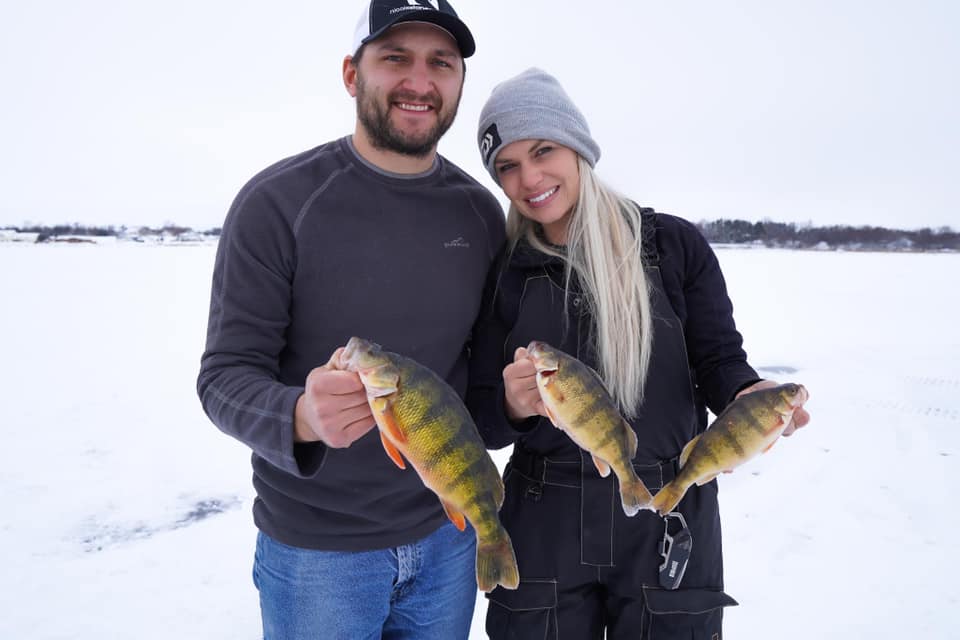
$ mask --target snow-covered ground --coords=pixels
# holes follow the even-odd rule
[[[254,536],[248,451],[209,424],[193,391],[204,334],[214,248],[209,246],[77,245],[40,246],[0,245],[0,395],[0,485],[2,566],[0,639],[251,639],[259,638],[258,602],[250,576]],[[751,361],[770,378],[803,382],[810,390],[811,425],[721,481],[727,591],[741,603],[726,614],[726,636],[737,639],[956,638],[960,627],[960,517],[954,500],[960,491],[960,301],[960,255],[835,253],[723,248],[719,252]],[[479,598],[471,638],[482,638],[483,598]],[[506,451],[493,453],[502,465]]]

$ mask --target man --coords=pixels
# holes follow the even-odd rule
[[[494,196],[437,152],[437,142],[454,120],[464,82],[464,61],[476,48],[469,30],[446,1],[373,0],[364,12],[342,70],[346,90],[356,99],[357,119],[354,134],[284,160],[259,173],[240,192],[226,217],[215,263],[206,349],[197,384],[204,411],[220,429],[251,447],[255,489],[254,520],[259,530],[253,576],[259,592],[265,638],[467,638],[476,595],[474,532],[458,532],[447,520],[439,501],[411,468],[399,470],[384,452],[358,376],[332,367],[339,348],[353,335],[373,340],[434,370],[463,396],[466,388],[468,343],[486,273],[504,237],[503,214]]]

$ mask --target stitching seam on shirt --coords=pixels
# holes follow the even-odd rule
[[[285,174],[285,173],[315,161],[319,157],[329,153],[335,153],[335,150],[331,149],[326,145],[309,156],[292,165],[279,167],[268,175],[266,175],[256,182],[249,185],[241,200],[237,204],[235,208],[239,210],[245,206],[246,201],[253,193],[257,192],[262,185]]]
[[[295,238],[297,237],[301,223],[305,217],[307,212],[315,201],[330,185],[336,178],[352,169],[353,165],[348,165],[347,167],[334,171],[320,187],[311,194],[302,206],[294,222],[292,231]]]
[[[234,401],[228,396],[218,390],[216,386],[210,385],[208,389],[221,403],[229,406],[235,409],[262,417],[270,418],[279,420],[284,423],[292,423],[292,416],[282,413],[277,413],[259,408],[255,406]]]

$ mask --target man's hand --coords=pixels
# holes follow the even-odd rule
[[[346,448],[376,426],[368,404],[365,390],[358,374],[339,369],[339,360],[343,347],[334,352],[327,364],[311,370],[306,379],[304,392],[297,401],[295,412],[295,441],[300,442],[320,441],[328,446],[336,448]]]
[[[810,414],[802,407],[797,407],[793,413],[792,418],[782,433],[783,436],[790,436],[798,429],[807,425],[810,420]],[[735,399],[747,394],[761,389],[772,388],[780,385],[780,383],[770,380],[762,380],[746,388],[737,393]]]
[[[536,382],[536,369],[525,348],[520,347],[515,351],[514,362],[507,365],[503,371],[503,375],[507,416],[511,421],[518,422],[531,416],[538,415],[547,416]]]

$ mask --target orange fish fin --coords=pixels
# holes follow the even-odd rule
[[[696,443],[699,439],[701,435],[697,435],[686,444],[683,449],[680,455],[679,460],[679,467],[682,468],[686,463]]]
[[[696,483],[699,486],[705,485],[714,479],[720,474],[718,472],[697,480]],[[723,472],[729,473],[732,472],[728,470]]]
[[[623,419],[622,425],[625,430],[627,445],[627,452],[630,460],[634,459],[636,455],[638,447],[638,438],[636,433],[627,421]]]
[[[384,397],[371,398],[370,403],[377,425],[388,434],[391,439],[397,442],[406,442],[407,439],[395,417],[390,399],[390,397]]]
[[[452,505],[445,501],[441,500],[441,503],[446,514],[449,519],[456,527],[460,531],[464,531],[466,526],[465,518],[464,514],[455,509]]]
[[[775,440],[772,442],[763,449],[761,453],[765,453],[771,449],[774,445],[776,442],[776,440]]]
[[[639,476],[620,482],[620,488],[621,500],[624,512],[629,517],[635,516],[642,509],[649,508],[653,497]]]
[[[399,451],[387,438],[385,434],[381,431],[380,436],[383,446],[387,454],[400,469],[405,469],[405,463]]]
[[[544,407],[547,413],[547,416],[555,428],[560,429],[559,423],[556,417],[550,408],[544,403]]]
[[[600,459],[593,455],[592,458],[593,462],[597,469],[601,477],[607,477],[610,473],[610,468],[608,464],[604,461]]]
[[[680,484],[675,479],[663,487],[654,497],[650,504],[650,508],[656,511],[662,516],[666,515],[674,510],[683,497],[688,487]]]
[[[506,589],[515,590],[519,585],[519,571],[512,543],[506,531],[502,531],[495,535],[478,541],[476,557],[476,573],[478,586],[481,591],[488,592],[495,588],[498,583]]]

